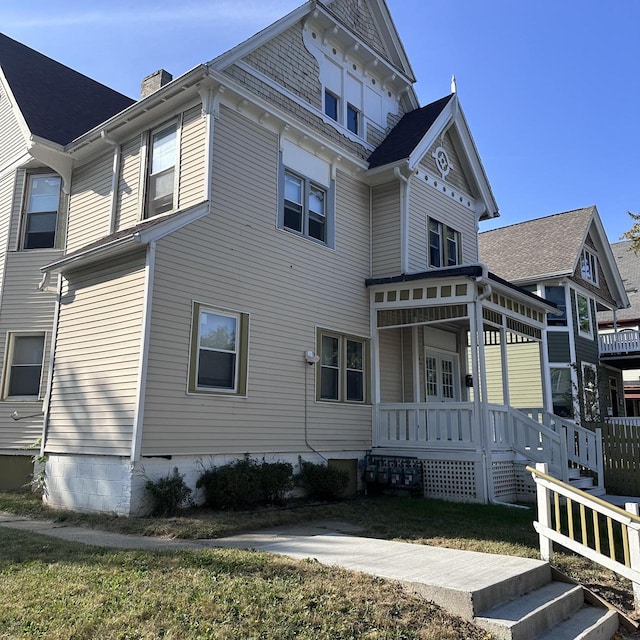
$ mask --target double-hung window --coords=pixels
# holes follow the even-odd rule
[[[596,365],[590,363],[582,362],[582,369],[583,392],[584,406],[584,414],[585,419],[590,421],[597,420],[600,416],[599,398],[598,389],[598,375]]]
[[[359,135],[360,129],[360,122],[361,118],[359,110],[358,110],[349,103],[347,106],[347,126],[348,130],[357,135]]]
[[[457,231],[432,218],[428,218],[427,224],[428,246],[428,254],[429,266],[438,268],[461,264],[461,234]]]
[[[194,392],[214,392],[244,395],[246,391],[248,338],[248,315],[213,309],[195,302],[193,310],[193,318],[189,382],[189,391]]]
[[[343,402],[356,402],[363,403],[367,401],[367,362],[368,340],[331,332],[320,331],[319,336],[319,347],[320,359],[318,364],[320,377],[318,396],[320,400]]]
[[[10,398],[35,398],[39,396],[42,373],[45,338],[44,334],[10,334],[4,397]]]
[[[547,314],[547,322],[549,326],[566,326],[567,322],[565,288],[561,286],[545,286],[544,291],[545,298],[556,305],[561,313],[561,315],[551,313]]]
[[[585,248],[582,249],[580,260],[580,274],[583,279],[597,285],[598,284],[597,271],[597,258],[592,252]]]
[[[28,176],[25,201],[22,248],[27,249],[54,248],[56,244],[56,232],[58,224],[62,184],[60,176],[53,174],[32,174]]]
[[[324,103],[324,111],[326,115],[335,121],[339,121],[339,107],[340,101],[338,97],[333,93],[328,90],[325,90]]]
[[[283,200],[281,208],[280,226],[287,230],[324,244],[332,244],[332,217],[333,213],[329,189],[319,185],[310,180],[285,169],[284,171]]]
[[[175,206],[175,186],[177,155],[177,122],[168,125],[151,132],[149,150],[146,208],[146,217],[152,217],[173,210]]]
[[[590,299],[576,292],[576,298],[577,320],[579,333],[584,335],[587,337],[592,337],[592,323],[590,306]]]

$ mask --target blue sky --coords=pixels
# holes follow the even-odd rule
[[[418,80],[416,90],[422,105],[448,94],[451,74],[455,74],[460,99],[502,215],[497,221],[482,224],[483,230],[594,204],[598,207],[611,243],[632,225],[626,211],[640,211],[640,150],[638,52],[640,25],[640,2],[634,0],[386,0]],[[301,4],[301,0],[185,0],[180,1],[60,0],[43,11],[37,10],[41,2],[2,0],[2,32],[132,97],[137,97],[141,78],[161,67],[177,75],[222,53]]]

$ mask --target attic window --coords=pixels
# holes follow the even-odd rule
[[[597,257],[587,249],[583,247],[580,260],[580,274],[583,279],[597,285],[598,284],[597,273]]]

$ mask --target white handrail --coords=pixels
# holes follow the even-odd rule
[[[615,333],[606,333],[598,335],[600,352],[602,354],[624,353],[635,352],[640,352],[640,331],[632,330],[626,330]]]

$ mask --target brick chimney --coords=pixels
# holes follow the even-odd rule
[[[172,74],[163,69],[160,69],[143,78],[141,85],[141,93],[140,100],[145,98],[159,89],[163,86],[170,82],[173,78]]]

